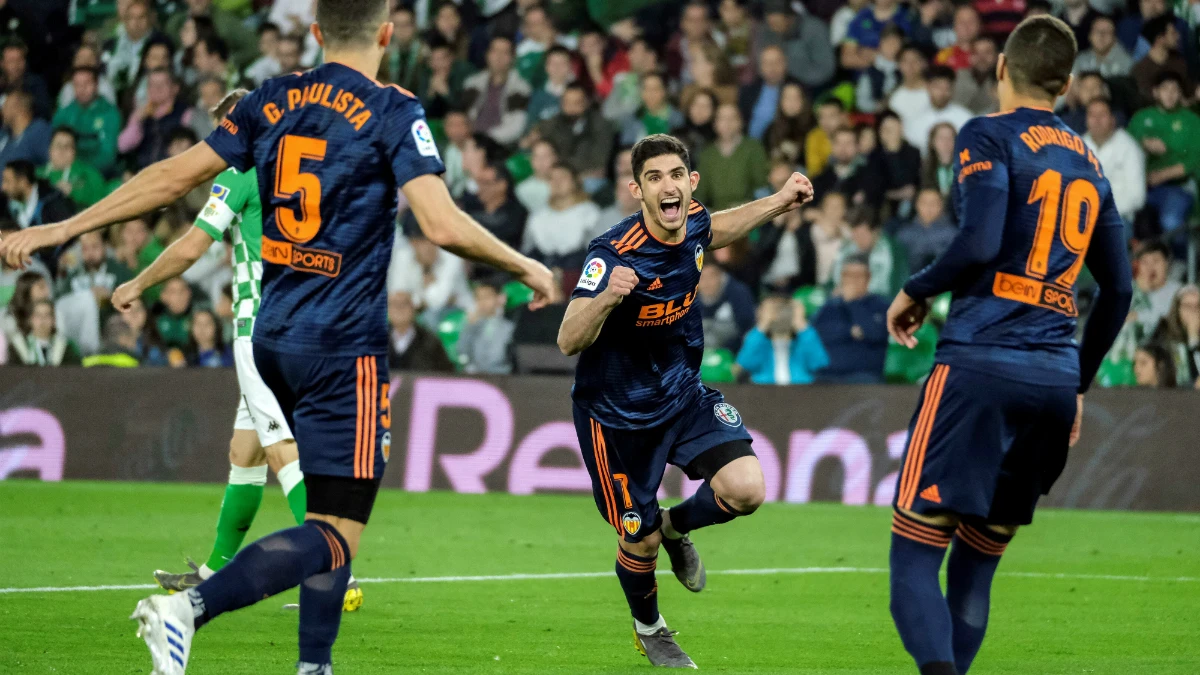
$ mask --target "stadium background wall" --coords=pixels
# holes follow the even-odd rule
[[[0,369],[0,478],[196,481],[223,482],[227,476],[226,451],[238,393],[233,370]],[[571,420],[568,377],[460,378],[405,374],[392,377],[392,449],[384,486],[415,491],[429,490],[587,493],[589,487]],[[769,501],[840,501],[848,504],[889,503],[917,391],[914,387],[822,386],[799,387],[727,386],[723,390],[747,421],[763,464]],[[1084,436],[1045,505],[1080,508],[1200,511],[1200,492],[1184,477],[1200,475],[1200,423],[1194,392],[1165,390],[1102,390],[1089,394]],[[666,497],[690,494],[696,487],[673,468],[663,484]]]

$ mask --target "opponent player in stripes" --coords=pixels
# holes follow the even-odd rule
[[[985,636],[993,575],[1018,526],[1030,523],[1038,500],[1055,482],[1081,429],[1083,397],[1127,315],[1132,289],[1123,225],[1101,164],[1080,138],[1052,112],[1056,98],[1067,91],[1076,54],[1074,32],[1061,20],[1042,15],[1024,20],[1009,37],[997,67],[1000,114],[968,121],[958,136],[953,197],[960,231],[945,254],[908,281],[888,312],[889,331],[902,345],[915,346],[913,334],[925,318],[928,299],[952,291],[951,310],[937,349],[936,362],[913,418],[894,500],[891,545],[891,612],[902,641],[923,675],[961,675],[968,671]],[[1079,346],[1075,341],[1077,322],[1076,280],[1085,263],[1101,288]],[[939,572],[948,547],[946,594],[939,585]]]

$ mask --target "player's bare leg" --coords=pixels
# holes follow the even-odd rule
[[[720,468],[710,480],[702,484],[695,495],[677,506],[663,511],[663,548],[667,551],[675,576],[684,587],[693,592],[702,591],[706,584],[706,571],[696,548],[687,534],[693,530],[710,525],[728,522],[736,517],[752,514],[765,500],[765,484],[759,460],[751,454],[734,459]]]
[[[630,607],[633,618],[634,645],[638,652],[646,656],[654,667],[697,668],[694,663],[675,641],[674,636],[676,632],[671,630],[658,610],[655,570],[658,550],[663,538],[658,530],[635,542],[626,541],[623,537],[618,540],[618,547],[616,572]]]

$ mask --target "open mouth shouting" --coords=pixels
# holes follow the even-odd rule
[[[664,198],[660,202],[660,211],[666,221],[673,221],[677,220],[681,212],[681,198],[677,196]]]

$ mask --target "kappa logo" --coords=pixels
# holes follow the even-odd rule
[[[268,431],[271,432],[280,431],[280,426],[278,422],[274,420],[271,420],[268,426]]]
[[[635,512],[626,512],[622,518],[622,526],[629,535],[635,535],[639,532],[642,522],[640,515]]]
[[[728,426],[735,427],[739,426],[741,423],[740,415],[736,408],[729,403],[721,402],[714,405],[714,415],[719,421]]]

